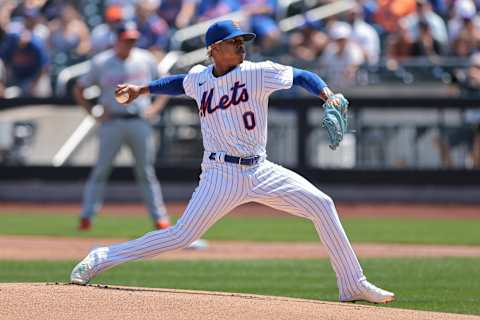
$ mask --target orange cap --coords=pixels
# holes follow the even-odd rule
[[[123,18],[123,8],[119,5],[111,5],[107,7],[105,11],[105,20],[108,22],[117,22],[122,20]]]

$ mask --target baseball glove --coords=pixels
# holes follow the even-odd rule
[[[323,105],[324,112],[324,116],[322,120],[322,125],[327,131],[329,138],[330,143],[329,146],[333,151],[338,147],[344,136],[347,131],[348,124],[347,115],[349,101],[341,94],[335,94],[328,98]]]

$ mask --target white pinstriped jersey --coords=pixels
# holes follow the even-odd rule
[[[290,88],[293,81],[293,68],[269,62],[255,63],[245,61],[226,75],[216,78],[212,75],[212,67],[195,66],[185,78],[183,84],[186,94],[196,100],[199,108],[205,152],[199,186],[195,190],[185,211],[173,227],[148,233],[140,238],[123,243],[93,250],[86,259],[92,267],[89,277],[124,262],[154,256],[167,251],[184,248],[200,237],[216,222],[237,206],[250,202],[257,202],[285,212],[311,220],[329,255],[337,277],[341,300],[354,296],[363,290],[359,283],[366,278],[341,224],[332,199],[317,188],[307,180],[294,172],[264,159],[251,166],[232,163],[222,164],[221,156],[212,160],[208,152],[217,152],[244,157],[265,154],[267,134],[267,111],[269,95],[276,90]]]
[[[291,88],[293,81],[293,68],[268,61],[257,63],[245,61],[228,73],[220,77],[216,77],[212,74],[213,65],[206,66],[198,65],[193,67],[183,81],[183,86],[186,94],[196,100],[199,110],[204,148],[208,152],[223,152],[227,154],[241,157],[266,154],[268,101],[270,94],[277,90]]]

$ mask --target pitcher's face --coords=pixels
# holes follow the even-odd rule
[[[243,37],[236,37],[236,38],[225,40],[218,43],[212,45],[212,57],[218,60],[235,62],[235,64],[239,64],[245,59],[246,55],[245,43]]]

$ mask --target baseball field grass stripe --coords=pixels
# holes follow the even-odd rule
[[[342,221],[351,241],[356,242],[438,244],[465,245],[480,245],[480,219],[417,219],[405,218],[401,219],[383,218],[349,218]],[[76,217],[72,215],[50,214],[38,214],[9,212],[1,214],[0,235],[39,235],[85,237],[122,238],[128,238],[137,237],[151,230],[151,225],[149,219],[143,216],[99,216],[95,223],[95,228],[90,232],[76,232]],[[207,233],[204,238],[208,240],[288,241],[318,241],[318,237],[311,222],[304,219],[293,217],[231,217],[227,216],[214,225]]]
[[[332,270],[327,260],[264,260],[260,261],[148,261],[132,262],[107,271],[94,279],[93,283],[147,287],[250,293],[336,301],[338,292]],[[480,279],[480,258],[404,258],[400,259],[361,259],[361,264],[369,269],[369,277],[384,288],[395,288],[398,300],[388,306],[400,308],[471,314],[480,315],[480,282],[475,280]],[[0,282],[67,282],[69,272],[75,263],[71,261],[45,262],[41,261],[0,261]]]

